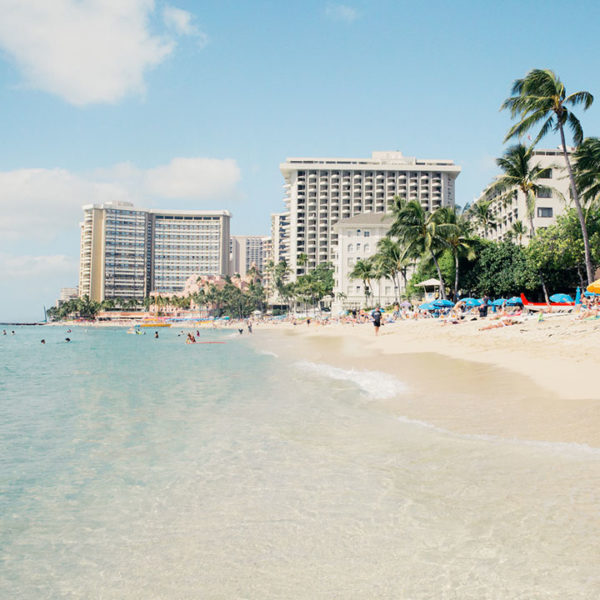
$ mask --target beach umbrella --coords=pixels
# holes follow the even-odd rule
[[[600,296],[600,293],[595,293],[587,291],[585,293],[584,291],[584,296],[587,297],[593,297]]]
[[[573,303],[573,301],[572,297],[566,294],[559,293],[553,295],[549,297],[550,302],[561,304],[569,303]]]
[[[460,301],[465,303],[466,306],[470,308],[476,306],[480,306],[482,303],[482,301],[478,299],[470,297],[466,297],[468,298],[464,298],[460,299]]]
[[[400,306],[405,307],[410,307],[411,305],[411,303],[405,300],[406,301],[403,301],[400,305]]]
[[[435,310],[436,307],[433,304],[433,302],[428,302],[430,303],[424,303],[419,306],[419,309],[424,310]]]
[[[506,304],[510,306],[518,305],[522,305],[522,300],[518,297],[515,297],[517,296],[509,298],[506,302]]]
[[[507,303],[506,299],[500,298],[495,300],[491,303],[492,305],[493,306],[502,306],[506,301]]]
[[[440,299],[433,301],[432,305],[436,308],[445,308],[455,306],[453,305],[455,304],[448,300],[444,299]]]
[[[587,288],[587,291],[596,294],[600,294],[600,279],[599,279],[590,284]]]

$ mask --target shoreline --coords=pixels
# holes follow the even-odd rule
[[[398,416],[420,421],[457,433],[488,435],[526,440],[582,444],[600,449],[600,394],[595,375],[600,367],[600,358],[594,346],[600,329],[600,323],[585,323],[562,318],[540,322],[532,319],[511,327],[480,331],[485,322],[477,321],[445,326],[434,320],[403,321],[383,326],[377,338],[371,324],[354,325],[322,325],[260,324],[255,327],[256,345],[295,360],[308,360],[346,369],[377,371],[395,376],[410,388],[410,393],[378,404]]]

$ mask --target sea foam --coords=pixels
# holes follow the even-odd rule
[[[356,385],[371,398],[380,400],[391,398],[406,391],[407,387],[402,381],[391,375],[379,371],[348,369],[339,368],[323,363],[316,363],[308,361],[302,361],[295,364],[298,368],[326,377],[337,380],[348,381]]]

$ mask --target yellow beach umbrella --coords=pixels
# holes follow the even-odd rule
[[[600,279],[592,283],[587,287],[587,291],[590,292],[600,294]]]

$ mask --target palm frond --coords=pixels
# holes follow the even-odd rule
[[[592,94],[586,91],[581,91],[570,95],[565,98],[564,102],[571,105],[576,106],[583,103],[583,109],[586,110],[590,107],[593,102],[594,98]]]

